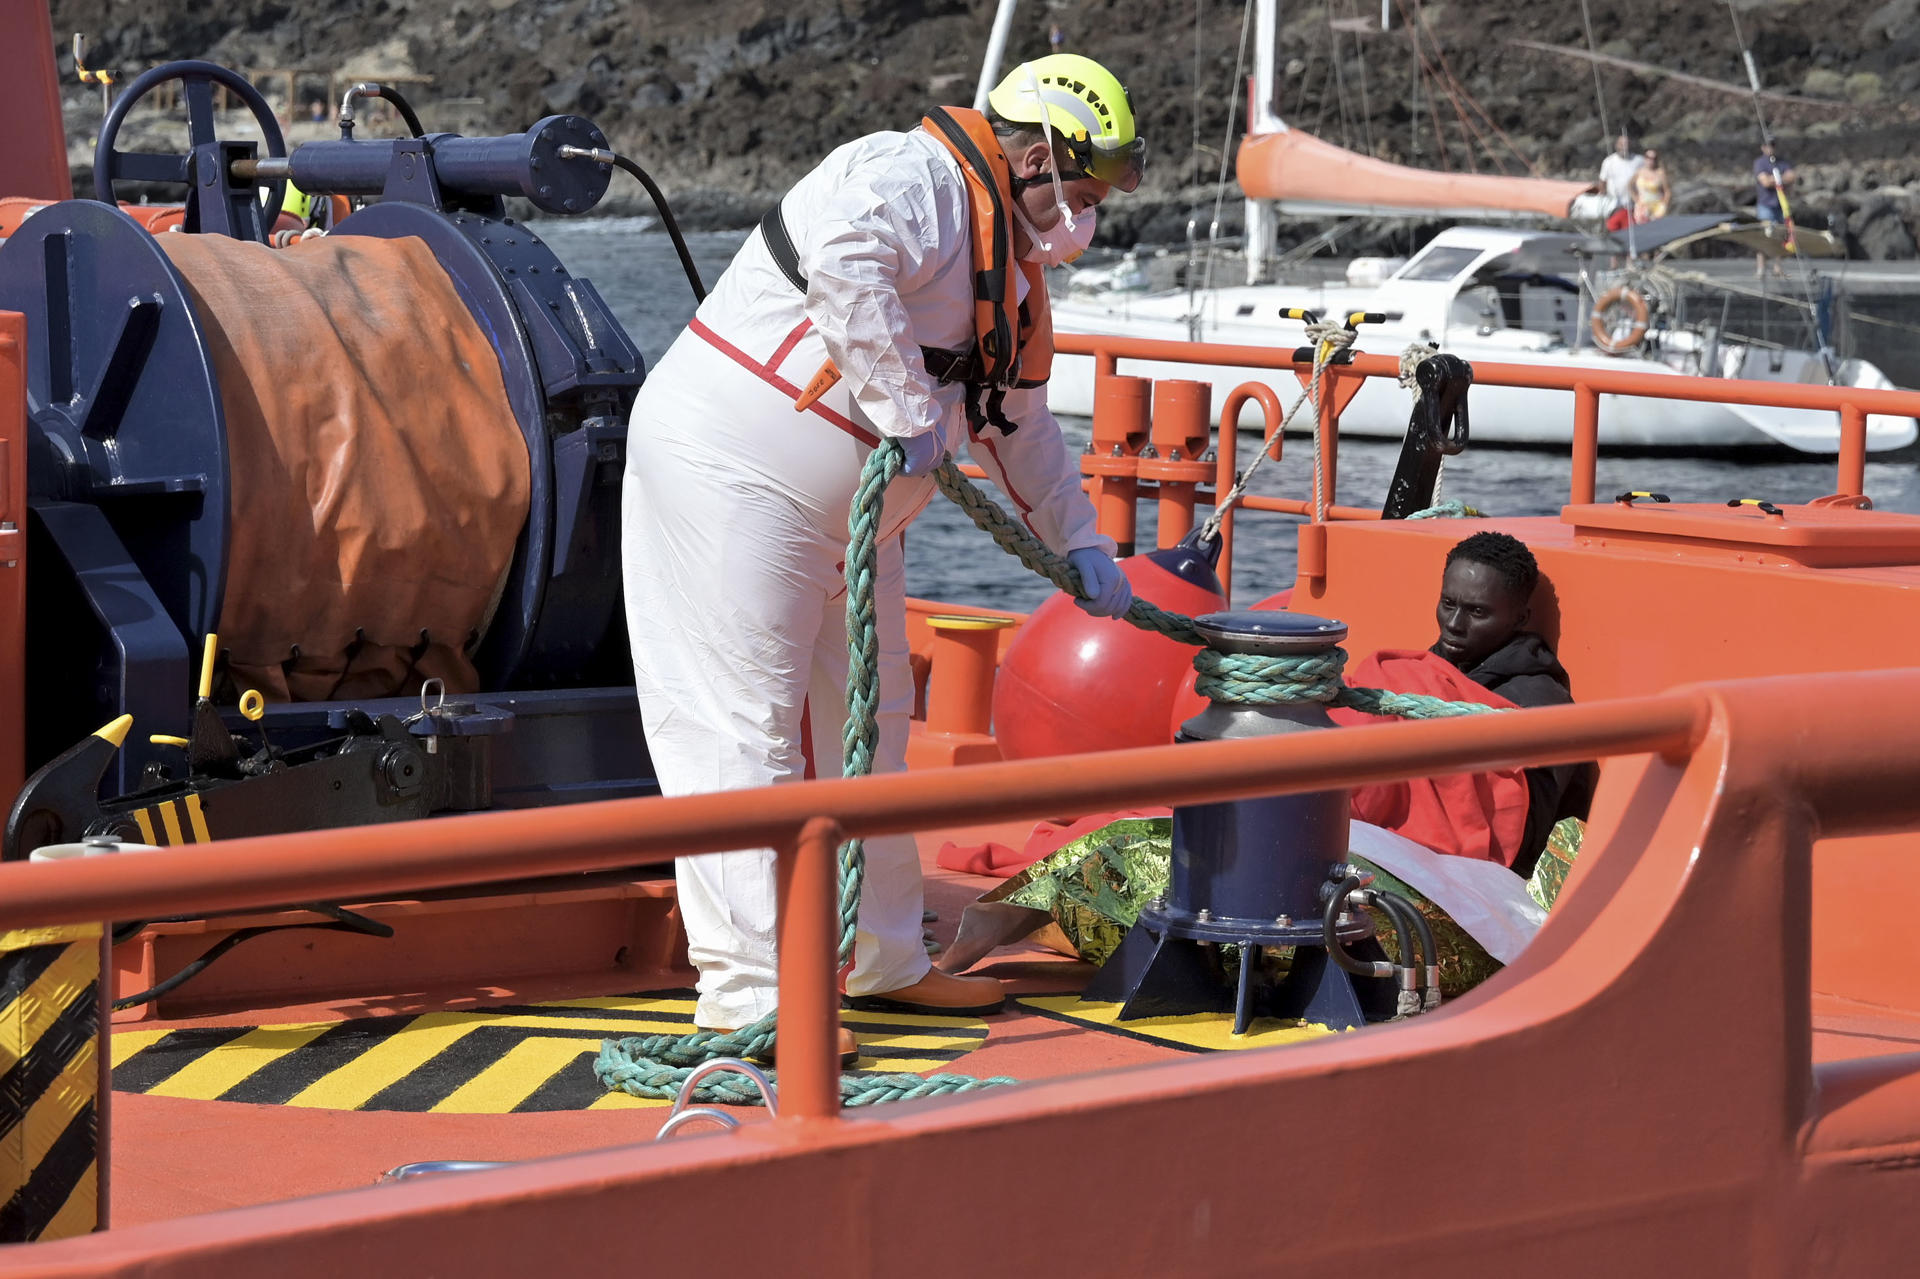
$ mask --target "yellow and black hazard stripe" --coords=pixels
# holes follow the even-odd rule
[[[169,800],[133,810],[126,815],[138,826],[141,842],[156,845],[176,845],[194,842],[212,841],[200,794],[190,792],[179,801]]]
[[[608,1092],[592,1072],[602,1040],[644,1034],[692,1032],[695,996],[684,990],[330,1022],[129,1030],[113,1035],[115,1090],[171,1097],[341,1110],[490,1114],[664,1106],[669,1103]],[[978,1019],[848,1011],[841,1015],[862,1044],[861,1070],[915,1073],[939,1068],[984,1043],[989,1028]]]
[[[97,1105],[101,1075],[99,1050],[102,929],[98,924],[18,930],[0,934],[0,1205],[0,1243],[75,1236],[95,1229],[102,1220]]]

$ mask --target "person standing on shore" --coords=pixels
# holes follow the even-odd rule
[[[900,441],[906,466],[885,492],[876,588],[881,671],[877,773],[903,769],[913,690],[906,639],[902,531],[934,495],[933,470],[962,441],[1037,536],[1078,570],[1089,613],[1120,615],[1132,598],[1045,399],[1052,333],[1043,269],[1083,249],[1108,192],[1138,185],[1144,153],[1125,88],[1106,68],[1080,55],[1050,55],[1016,67],[989,96],[991,113],[935,107],[917,130],[869,134],[835,150],[771,209],[641,389],[632,413],[622,512],[624,583],[639,705],[662,793],[682,796],[840,774],[848,652],[844,570],[850,505],[867,457],[885,438]],[[679,860],[679,904],[699,978],[698,1027],[731,1030],[773,1012],[776,996],[774,852],[758,848]],[[999,982],[934,972],[922,942],[923,881],[913,838],[868,839],[854,962],[844,987],[856,1006],[979,1016],[1003,1005]]]

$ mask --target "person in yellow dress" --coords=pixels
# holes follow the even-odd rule
[[[1633,179],[1635,195],[1635,222],[1646,223],[1667,215],[1672,197],[1668,176],[1658,150],[1649,148],[1644,153],[1644,163],[1635,173]]]

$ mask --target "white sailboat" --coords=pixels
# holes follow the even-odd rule
[[[1357,349],[1396,356],[1411,343],[1429,344],[1467,360],[1701,376],[1891,388],[1893,383],[1872,363],[1735,335],[1716,323],[1683,315],[1665,294],[1674,273],[1633,258],[1657,233],[1632,246],[1578,234],[1515,228],[1513,218],[1581,220],[1604,213],[1603,199],[1582,182],[1431,172],[1356,155],[1287,125],[1273,113],[1273,0],[1259,0],[1253,118],[1235,164],[1246,201],[1249,276],[1263,263],[1275,213],[1451,217],[1510,224],[1453,226],[1372,286],[1268,283],[1147,293],[1066,288],[1055,298],[1054,323],[1061,332],[1294,348],[1303,342],[1301,325],[1284,312],[1302,306],[1327,315],[1369,310],[1390,315],[1389,324],[1363,329]],[[1712,449],[1780,446],[1817,455],[1840,451],[1838,413],[1606,396],[1601,401],[1599,427],[1602,446]],[[1473,435],[1479,441],[1552,446],[1572,441],[1572,393],[1479,385],[1472,392]],[[1341,416],[1343,434],[1399,438],[1406,430],[1409,397],[1394,384],[1373,378]],[[1093,361],[1064,355],[1055,361],[1048,400],[1057,414],[1091,413]],[[1270,375],[1242,367],[1153,365],[1139,371],[1212,382],[1220,392]],[[1873,453],[1911,446],[1920,430],[1913,418],[1869,415],[1867,449]],[[1781,247],[1731,221],[1723,229],[1764,251]],[[1822,242],[1819,233],[1801,231],[1802,255]]]

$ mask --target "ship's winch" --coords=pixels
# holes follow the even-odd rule
[[[43,207],[0,245],[0,308],[28,315],[30,546],[28,768],[38,768],[124,714],[136,727],[109,766],[104,789],[122,797],[162,784],[196,794],[197,839],[265,832],[237,788],[335,753],[370,761],[339,802],[300,805],[304,826],[420,816],[425,794],[512,805],[651,790],[620,614],[617,525],[627,411],[645,373],[639,353],[589,281],[576,277],[504,202],[511,195],[552,213],[586,213],[605,193],[616,158],[592,122],[555,115],[514,136],[357,139],[345,104],[340,139],[305,144],[286,156],[257,92],[235,73],[204,63],[173,63],[131,84],[102,128],[95,177],[102,197]],[[167,80],[182,81],[192,144],[178,156],[118,152],[117,129],[131,103]],[[276,250],[264,243],[283,178],[310,194],[378,196],[325,234]],[[115,178],[185,183],[184,234],[153,235],[111,203]],[[399,734],[434,771],[473,765],[454,738],[488,739],[487,776],[416,783],[384,773]],[[270,154],[217,136],[211,93],[230,88],[259,115]],[[79,840],[101,814],[63,810],[52,787],[31,829],[41,841]],[[265,706],[256,728],[237,715],[237,698],[255,689]],[[215,679],[200,680],[202,641],[219,635]],[[25,856],[24,813],[16,807],[6,853]],[[448,696],[421,714],[420,687],[432,679]],[[227,708],[209,729],[207,692]]]

